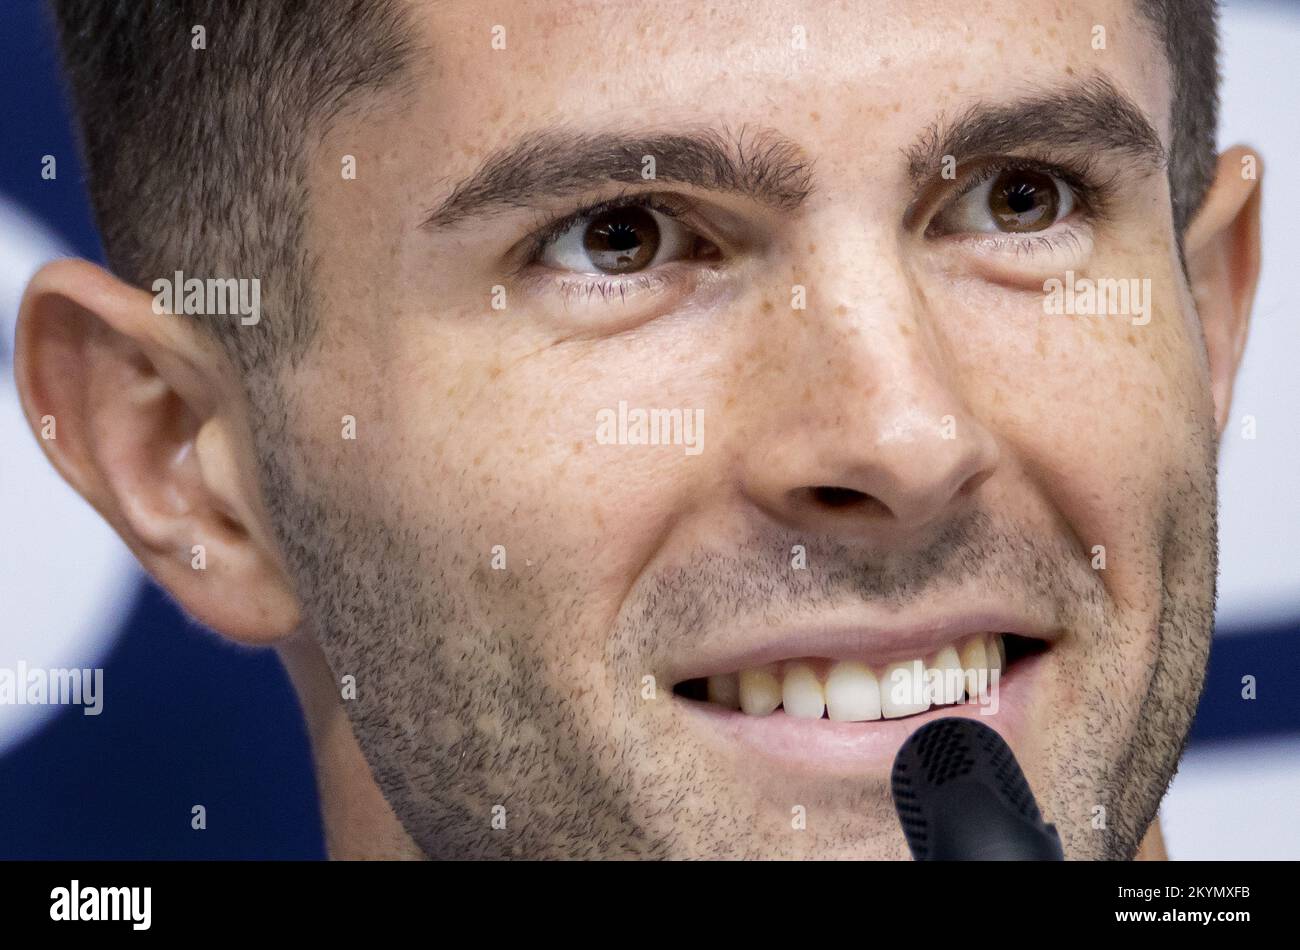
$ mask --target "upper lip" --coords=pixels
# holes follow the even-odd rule
[[[796,658],[818,658],[861,661],[872,667],[925,657],[972,634],[1001,633],[1051,642],[1058,638],[1060,629],[1025,615],[993,610],[940,615],[904,616],[884,622],[879,619],[861,621],[848,619],[825,620],[773,628],[757,624],[748,627],[738,624],[716,638],[714,646],[706,646],[683,660],[671,673],[673,683],[715,675],[727,674]]]

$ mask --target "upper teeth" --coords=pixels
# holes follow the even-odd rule
[[[934,705],[949,705],[986,691],[1005,665],[1005,647],[1002,634],[984,634],[944,647],[927,658],[893,663],[874,669],[859,661],[847,660],[830,663],[824,678],[819,677],[812,661],[800,660],[707,677],[708,700],[756,716],[766,716],[782,706],[789,717],[817,719],[825,715],[836,721],[865,721],[906,716],[922,712]]]

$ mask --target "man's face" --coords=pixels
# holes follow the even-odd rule
[[[1006,736],[1071,857],[1132,856],[1177,760],[1201,683],[1211,626],[1214,572],[1214,415],[1199,327],[1182,279],[1165,175],[1142,136],[1109,111],[1112,94],[1132,103],[1168,147],[1171,87],[1161,46],[1127,3],[906,4],[732,3],[715,10],[671,0],[653,5],[506,3],[486,18],[470,5],[415,7],[424,48],[410,94],[390,107],[339,121],[315,154],[309,227],[322,329],[318,348],[284,378],[287,436],[262,446],[278,488],[278,525],[309,620],[337,677],[357,677],[349,715],[380,787],[414,840],[429,854],[906,857],[887,787],[892,752],[919,723],[957,710],[872,709],[871,688],[894,662],[972,665],[972,637],[1013,633],[994,715],[960,706]],[[1045,280],[1121,279],[1133,293],[1121,313],[1092,313],[1077,295],[1052,314]],[[656,430],[637,421],[650,410],[679,410]],[[356,417],[356,439],[340,438],[340,417]],[[356,157],[356,180],[339,175],[341,156]],[[832,718],[810,718],[829,692]]]

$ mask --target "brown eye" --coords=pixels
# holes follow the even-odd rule
[[[591,220],[586,226],[582,236],[583,246],[591,263],[602,272],[614,274],[630,273],[644,269],[653,261],[660,245],[660,228],[653,215],[643,207],[624,207],[608,211]]]
[[[591,276],[622,276],[657,270],[674,263],[691,260],[717,260],[720,253],[716,246],[686,225],[674,215],[659,209],[638,204],[627,204],[594,211],[579,217],[561,232],[547,239],[537,253],[536,262],[552,269]]]
[[[1013,169],[1004,171],[995,177],[989,191],[988,208],[999,229],[1008,232],[1022,232],[1043,230],[1057,220],[1060,200],[1055,180],[1047,175],[1033,170]]]
[[[952,201],[935,215],[927,229],[930,235],[967,234],[1029,234],[1045,231],[1072,214],[1077,204],[1075,192],[1060,176],[1031,168],[1006,168],[991,173]]]

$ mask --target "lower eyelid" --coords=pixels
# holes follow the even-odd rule
[[[671,262],[647,270],[624,275],[606,274],[585,274],[534,264],[520,269],[516,276],[530,289],[542,293],[555,293],[569,303],[576,297],[586,302],[598,297],[610,304],[618,303],[633,294],[652,294],[688,284],[691,279],[688,267],[696,271],[717,269],[701,262],[684,260]],[[1074,259],[1088,256],[1092,246],[1092,231],[1085,212],[1078,208],[1069,218],[1078,218],[1077,222],[1063,229],[1057,225],[1043,232],[1027,232],[1021,235],[1009,232],[971,232],[938,236],[937,240],[954,242],[976,251],[984,250],[1003,257],[1032,258],[1055,254],[1068,255]]]
[[[990,247],[1023,245],[1044,247],[1043,241],[1072,245],[1078,250],[1081,243],[1090,243],[1095,221],[1093,213],[1080,201],[1066,217],[1060,219],[1041,231],[1014,232],[1000,231],[968,231],[934,235],[935,240],[950,240],[968,244],[985,245]]]
[[[660,287],[659,278],[646,274],[618,278],[608,277],[595,277],[590,280],[579,280],[565,279],[557,282],[557,289],[566,300],[575,295],[585,295],[584,300],[590,300],[598,296],[603,300],[609,301],[616,297],[625,300],[627,292],[652,292]]]
[[[1027,233],[1020,235],[1006,233],[996,234],[986,233],[962,235],[952,235],[956,239],[982,246],[993,248],[1005,248],[1020,253],[1040,249],[1044,251],[1066,250],[1076,252],[1082,251],[1081,235],[1077,231],[1073,229],[1054,234],[1046,232],[1038,233]]]
[[[580,294],[584,301],[598,296],[607,300],[614,297],[625,299],[627,294],[649,292],[665,289],[678,277],[657,273],[668,268],[664,267],[625,275],[583,274],[551,268],[539,268],[530,273],[522,275],[525,284],[532,289],[544,293],[557,293],[567,301]]]
[[[560,319],[601,328],[601,332],[618,332],[677,310],[687,302],[709,299],[723,287],[727,268],[720,265],[702,265],[697,262],[674,262],[651,270],[620,276],[587,277],[553,269],[535,269],[517,276],[520,284],[544,310],[563,311],[555,315]]]
[[[955,272],[968,272],[980,279],[1011,285],[1037,286],[1040,280],[1066,270],[1086,267],[1094,249],[1094,234],[1085,224],[1054,235],[1007,239],[1007,235],[962,235],[948,236],[941,240],[952,241],[952,252],[943,256],[947,266],[955,268]]]

